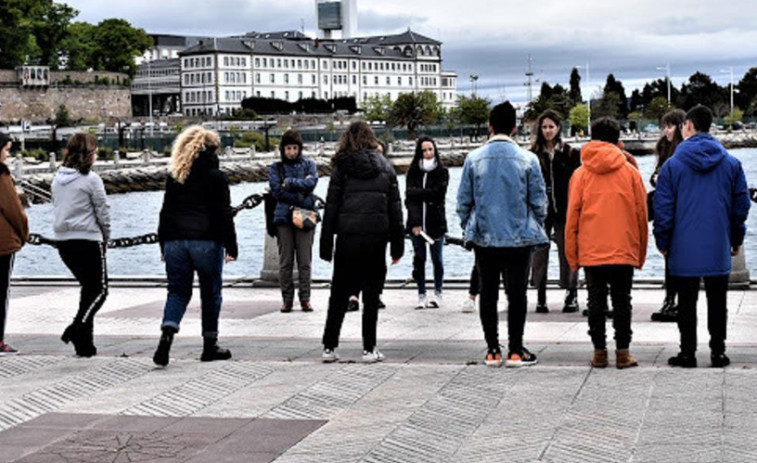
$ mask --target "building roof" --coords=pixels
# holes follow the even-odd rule
[[[139,65],[137,69],[151,69],[172,68],[176,67],[180,65],[179,58],[172,58],[170,59],[159,59],[151,61],[146,61]]]
[[[312,39],[296,31],[265,33],[252,32],[240,37],[218,38],[205,40],[180,52],[178,56],[218,53],[273,55],[320,57],[340,57],[345,58],[354,57],[400,59],[414,58],[416,47],[425,46],[422,52],[433,56],[441,42],[439,42],[408,30],[401,34],[360,38],[338,39]]]

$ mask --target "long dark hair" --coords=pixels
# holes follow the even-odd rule
[[[63,166],[76,169],[81,173],[85,175],[89,173],[94,162],[97,148],[97,142],[94,136],[88,133],[79,132],[73,135],[68,141],[66,149],[64,150],[62,164]]]
[[[558,131],[553,141],[553,146],[557,146],[561,142],[562,122],[562,116],[553,110],[547,109],[540,114],[536,122],[533,131],[537,134],[531,146],[530,151],[538,155],[545,151],[547,145],[547,141],[543,134],[541,127],[542,124],[545,119],[551,119],[558,127]]]
[[[431,137],[427,136],[422,136],[417,139],[414,156],[409,169],[410,170],[415,172],[420,170],[420,160],[423,158],[422,145],[425,142],[429,142],[433,145],[434,151],[434,155],[438,165],[443,166],[441,160],[437,146],[435,142]]]
[[[378,143],[374,133],[368,124],[363,121],[357,121],[350,124],[346,131],[341,135],[336,152],[332,159],[332,163],[336,163],[339,159],[361,150],[366,150],[375,149]]]
[[[678,146],[683,140],[683,136],[681,130],[686,114],[682,109],[677,109],[664,114],[660,121],[660,126],[663,131],[663,133],[656,145],[655,150],[658,157],[657,167],[662,166],[666,160],[672,156]],[[675,133],[672,141],[668,141],[663,129],[669,125],[675,126]]]

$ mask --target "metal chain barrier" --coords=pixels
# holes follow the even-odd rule
[[[158,235],[155,233],[148,234],[131,237],[127,237],[110,239],[107,244],[108,249],[125,248],[147,244],[153,244],[158,242]],[[258,206],[263,202],[264,194],[252,194],[244,199],[240,205],[231,208],[232,217],[236,216],[241,211],[247,209],[253,209]],[[56,241],[38,234],[30,233],[28,244],[33,245],[48,245],[53,247],[57,247]],[[319,200],[322,202],[321,198],[316,197],[317,202]]]

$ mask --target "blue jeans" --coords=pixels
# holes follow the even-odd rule
[[[202,335],[206,338],[218,338],[218,322],[222,301],[221,291],[222,285],[222,273],[225,251],[221,243],[205,240],[176,240],[165,242],[164,252],[168,285],[168,295],[164,310],[164,317],[161,327],[174,327],[178,332],[180,323],[192,296],[193,275],[196,270],[199,279],[201,300],[202,326]]]
[[[426,248],[427,242],[420,236],[411,235],[414,250],[413,267],[413,278],[417,284],[419,294],[426,294],[425,267],[426,259]],[[443,288],[443,284],[444,272],[442,256],[443,252],[444,241],[443,237],[434,241],[434,244],[430,245],[431,258],[434,270],[434,281],[435,291],[441,292]]]

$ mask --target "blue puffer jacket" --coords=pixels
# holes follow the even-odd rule
[[[727,152],[717,140],[707,133],[697,133],[680,144],[671,158],[663,165],[658,178],[654,201],[654,233],[658,250],[668,253],[668,263],[672,276],[697,277],[727,275],[731,270],[731,249],[742,245],[746,229],[745,223],[750,205],[748,189],[741,163]]]
[[[457,197],[457,211],[467,241],[481,247],[523,247],[549,243],[544,230],[548,200],[540,165],[535,155],[519,147],[508,137],[500,135],[491,138],[487,144],[469,154],[465,161]]]
[[[274,214],[274,224],[291,224],[291,215],[290,210],[292,206],[315,210],[315,197],[313,193],[318,181],[318,176],[315,163],[311,160],[305,158],[300,154],[295,161],[283,160],[275,162],[269,166],[269,184],[272,194],[278,202]]]

